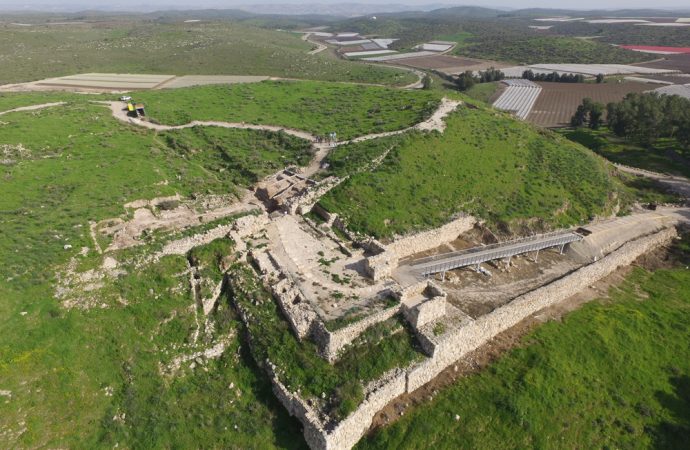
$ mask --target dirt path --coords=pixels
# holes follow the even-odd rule
[[[217,121],[193,121],[187,124],[174,126],[156,124],[127,115],[125,102],[113,101],[115,102],[94,102],[96,103],[109,105],[113,115],[118,120],[146,128],[161,131],[175,130],[189,128],[196,126],[212,126],[225,128],[259,130],[278,132],[281,131],[296,137],[315,142],[315,136],[307,132],[289,128],[277,126]],[[404,133],[412,130],[427,131],[436,131],[443,132],[446,126],[443,120],[463,102],[443,98],[437,110],[426,120],[411,127],[389,132],[370,134],[358,137],[351,140],[334,143],[333,146],[365,141]],[[317,159],[319,165],[328,152],[329,144],[314,145],[317,149]],[[309,167],[314,171],[318,170],[313,168],[314,162]]]
[[[313,41],[308,38],[313,34],[311,32],[307,32],[302,36],[302,40],[310,43],[317,46],[317,48],[312,50],[307,53],[310,55],[314,55],[319,53],[327,49],[328,48],[325,44],[318,42]]]
[[[366,141],[374,139],[402,134],[414,130],[429,132],[436,131],[443,133],[446,127],[445,118],[463,103],[460,101],[443,98],[437,110],[428,119],[413,126],[400,130],[375,134],[366,135],[347,141],[337,144],[340,145],[347,143],[354,143]]]
[[[197,126],[210,126],[235,129],[244,129],[268,131],[279,132],[281,131],[287,134],[303,139],[311,141],[315,141],[315,136],[309,133],[302,131],[279,126],[261,125],[256,125],[240,122],[240,123],[217,121],[193,121],[187,124],[174,126],[155,124],[138,118],[134,118],[127,115],[126,103],[117,101],[111,102],[93,102],[95,103],[104,104],[109,106],[114,117],[123,122],[158,131],[163,131],[176,130],[190,128]]]
[[[669,189],[687,199],[690,199],[690,179],[680,176],[659,173],[618,164],[614,164],[618,169],[624,172],[653,179],[669,187]]]
[[[65,102],[55,102],[53,103],[48,103],[36,105],[21,107],[5,111],[0,112],[0,116],[11,113],[16,112],[31,111],[43,109],[57,106],[61,106],[67,103]]]

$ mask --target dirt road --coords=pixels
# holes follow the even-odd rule
[[[686,199],[690,199],[690,179],[679,176],[664,174],[618,164],[614,164],[618,169],[624,172],[653,179],[669,187],[668,188]]]
[[[302,40],[310,43],[318,47],[308,52],[309,55],[314,55],[319,53],[327,49],[328,48],[325,44],[318,42],[310,40],[309,38],[312,34],[311,32],[307,32],[302,36]]]
[[[36,105],[21,107],[5,111],[0,112],[0,116],[10,113],[16,112],[20,112],[38,110],[58,106],[64,105],[66,102],[56,102],[52,103],[48,103]]]

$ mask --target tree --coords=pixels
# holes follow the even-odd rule
[[[533,71],[530,69],[523,71],[522,78],[525,79],[529,80],[533,80],[535,79],[535,75]]]
[[[591,103],[589,110],[589,127],[594,130],[598,130],[603,120],[604,105],[600,103]]]
[[[422,87],[424,90],[428,90],[431,89],[432,85],[432,81],[431,77],[427,74],[422,78]]]
[[[575,128],[581,127],[585,124],[586,118],[586,111],[582,103],[580,106],[579,104],[575,113],[571,119],[571,126]]]
[[[596,76],[596,82],[599,83],[603,83],[605,78],[604,74],[600,73]]]
[[[604,105],[593,101],[589,98],[585,98],[579,106],[571,119],[571,126],[576,127],[580,127],[586,124],[593,129],[598,129],[603,122]]]
[[[479,73],[479,78],[481,83],[499,81],[505,78],[505,74],[501,71],[492,67],[491,67],[485,71]]]
[[[477,80],[472,71],[467,70],[459,75],[455,82],[459,90],[464,91],[469,89],[476,84]]]
[[[680,124],[677,130],[676,138],[679,144],[684,148],[686,153],[690,156],[690,114],[686,114],[685,116],[679,120]]]

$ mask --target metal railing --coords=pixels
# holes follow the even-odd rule
[[[551,233],[495,244],[424,258],[410,265],[412,269],[425,276],[467,266],[477,265],[487,261],[502,259],[524,253],[533,252],[552,247],[564,246],[570,243],[582,240],[583,236],[577,233],[571,231]]]

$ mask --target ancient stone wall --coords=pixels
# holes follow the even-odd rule
[[[334,221],[337,219],[338,215],[334,213],[330,213],[319,205],[315,204],[311,210],[311,212],[317,215],[322,218],[325,222],[327,226],[332,226]]]
[[[393,252],[384,251],[383,253],[366,258],[365,261],[364,272],[375,282],[390,276],[395,268],[398,266],[398,259]]]
[[[312,210],[314,206],[322,196],[341,183],[346,178],[340,178],[331,176],[323,180],[316,185],[308,188],[306,192],[301,195],[288,199],[285,204],[283,210],[290,214],[305,214]]]
[[[385,251],[370,257],[365,261],[365,271],[375,282],[391,275],[393,270],[398,266],[399,260],[409,256],[436,248],[446,243],[454,241],[459,235],[470,230],[476,223],[476,218],[469,216],[463,216],[441,227],[412,235],[396,240],[390,244],[385,246]]]
[[[309,335],[314,324],[318,317],[316,313],[303,298],[302,294],[295,284],[288,278],[284,278],[272,286],[272,293],[286,319],[299,339],[303,339]]]
[[[350,344],[370,327],[389,319],[399,312],[399,304],[395,306],[385,309],[377,313],[370,315],[363,319],[338,330],[332,331],[327,330],[323,322],[319,321],[315,322],[313,328],[312,340],[316,343],[321,355],[330,362],[336,361],[341,350]]]
[[[520,296],[508,304],[476,320],[466,320],[459,328],[453,328],[446,334],[436,338],[436,350],[433,356],[420,363],[408,368],[395,370],[368,386],[365,400],[353,413],[332,428],[326,429],[316,412],[303,400],[286,389],[276,377],[272,376],[274,391],[281,402],[304,425],[304,434],[308,444],[314,450],[334,450],[349,449],[354,446],[369,428],[375,414],[390,402],[404,393],[413,391],[430,381],[460,358],[488,341],[499,333],[515,325],[532,314],[565,299],[596,281],[610,274],[618,268],[630,264],[641,255],[659,246],[667,243],[678,234],[673,227],[627,243],[598,262],[583,267],[547,285]]]
[[[296,417],[303,426],[303,434],[309,447],[314,450],[331,448],[328,444],[328,435],[324,429],[316,411],[300,397],[290,392],[280,381],[276,375],[273,366],[268,362],[268,370],[271,380],[273,393],[283,405],[291,416]]]
[[[401,369],[396,369],[370,385],[366,390],[366,398],[358,408],[329,432],[327,439],[327,450],[336,450],[350,449],[357,443],[369,428],[375,415],[391,401],[405,393],[406,385],[406,372]]]
[[[260,214],[243,216],[234,221],[232,225],[232,231],[234,231],[238,237],[246,237],[259,232],[270,222],[268,215],[264,213]]]
[[[445,316],[447,304],[446,295],[432,297],[431,299],[426,300],[412,308],[406,308],[404,305],[402,309],[405,317],[413,328],[417,329],[435,320]]]
[[[439,340],[433,356],[410,370],[407,381],[407,392],[412,392],[433,379],[442,371],[464,355],[480,346],[501,332],[506,330],[537,311],[557,303],[582,290],[593,283],[610,274],[620,267],[629,265],[642,254],[668,242],[677,235],[675,228],[670,228],[628,243],[599,261],[583,267],[568,275],[540,288],[536,289],[517,298],[506,305],[460,328],[453,331]]]
[[[440,246],[446,243],[454,241],[459,235],[472,229],[477,222],[475,218],[471,216],[463,216],[438,228],[412,235],[395,241],[387,246],[387,251],[392,251],[400,259],[422,252],[430,250]]]

